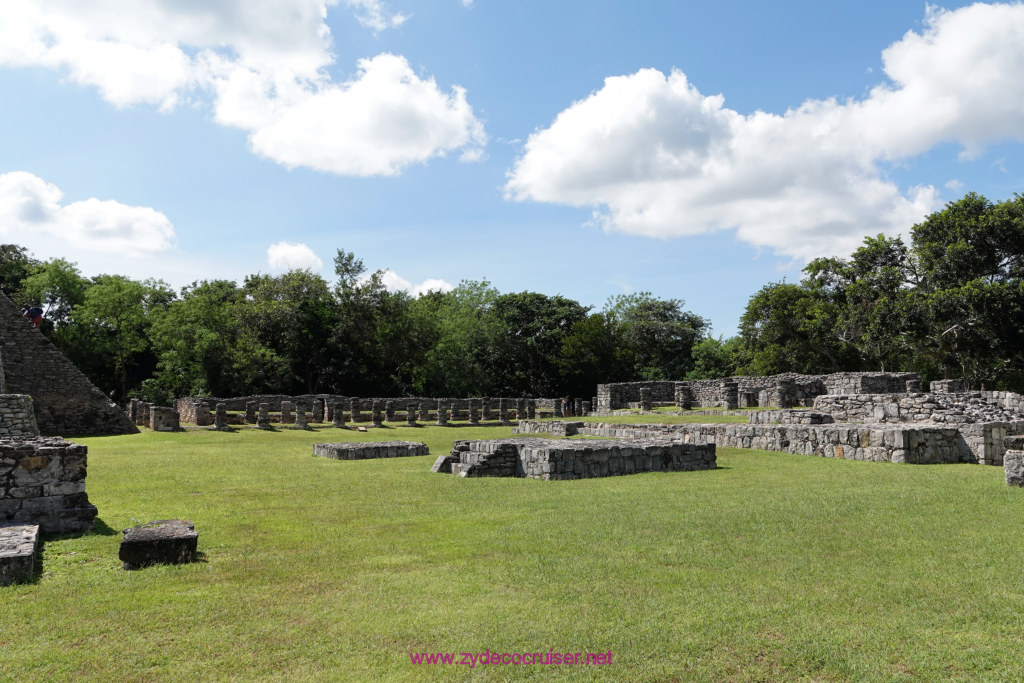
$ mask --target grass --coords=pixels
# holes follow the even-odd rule
[[[531,679],[663,681],[702,680],[1019,680],[1024,678],[1024,586],[1019,576],[1024,549],[1024,491],[1006,488],[999,468],[978,466],[900,466],[721,448],[718,470],[558,482],[517,479],[462,479],[428,472],[435,456],[347,462],[311,457],[316,441],[403,439],[426,441],[434,454],[449,450],[452,439],[506,437],[510,428],[432,428],[355,431],[205,431],[77,439],[89,446],[88,493],[101,512],[93,534],[45,542],[42,575],[32,584],[0,588],[0,680],[484,680]],[[124,572],[116,559],[121,527],[173,516],[192,519],[200,533],[201,563]],[[613,652],[612,665],[597,667],[411,665],[409,652],[547,652]]]

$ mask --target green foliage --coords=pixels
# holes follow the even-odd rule
[[[691,353],[694,345],[704,337],[709,326],[709,322],[697,315],[683,309],[684,303],[681,299],[658,300],[648,291],[612,297],[606,304],[604,312],[620,329],[620,335],[634,357],[633,376],[638,379],[657,380],[669,380],[683,378],[693,367]]]
[[[19,304],[25,303],[19,295],[23,280],[28,277],[39,264],[37,260],[33,258],[26,248],[13,244],[0,244],[0,288]]]

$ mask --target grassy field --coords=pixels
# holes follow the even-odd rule
[[[462,479],[428,472],[435,456],[348,462],[311,457],[316,441],[403,439],[426,441],[434,454],[449,450],[453,439],[508,436],[510,428],[397,428],[370,432],[191,432],[77,439],[89,446],[88,493],[101,512],[93,534],[46,541],[40,578],[32,584],[0,588],[0,680],[482,680],[533,679],[662,681],[707,680],[1019,680],[1024,678],[1024,491],[1006,488],[999,468],[976,466],[901,466],[727,449],[719,451],[719,470],[556,482],[516,479]],[[116,559],[121,527],[173,516],[192,519],[200,533],[201,563],[125,572]],[[608,666],[413,665],[410,652],[543,652],[612,652]]]

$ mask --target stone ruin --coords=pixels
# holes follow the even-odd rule
[[[31,396],[34,415],[40,434],[49,436],[66,435],[105,435],[138,433],[137,427],[114,403],[97,388],[41,333],[23,318],[20,311],[4,293],[0,292],[0,385],[5,393]]]
[[[598,385],[593,410],[596,415],[611,415],[616,410],[651,410],[644,405],[653,407],[676,406],[688,411],[693,406],[732,409],[756,407],[774,407],[787,408],[812,405],[815,397],[826,394],[906,393],[908,381],[921,381],[918,373],[875,373],[836,373],[825,375],[804,375],[792,373],[764,377],[740,376],[716,380],[628,382]]]
[[[721,447],[748,448],[849,459],[920,464],[949,463],[973,463],[1009,466],[1003,460],[1018,435],[1024,435],[1024,396],[1010,392],[966,392],[958,379],[933,382],[929,393],[900,391],[851,394],[824,393],[814,397],[811,410],[785,410],[751,411],[748,424],[694,424],[660,425],[520,421],[517,432],[524,434],[546,433],[569,436],[577,434],[608,438],[675,438],[687,443],[714,443]],[[894,389],[901,380],[905,387],[920,388],[920,377],[906,378],[906,373],[896,373],[885,379],[875,374],[861,377],[869,388]],[[856,386],[849,373],[843,373],[841,382],[830,383],[833,388]]]
[[[354,460],[420,456],[430,454],[426,444],[414,442],[400,441],[389,441],[387,442],[365,442],[321,443],[315,444],[313,448],[313,456],[342,460]]]
[[[715,444],[691,444],[672,439],[645,439],[622,441],[575,441],[520,437],[508,439],[455,442],[451,454],[438,457],[431,471],[453,474],[463,477],[523,477],[547,480],[568,480],[660,471],[689,471],[716,468]]]
[[[80,533],[90,529],[98,511],[89,501],[85,489],[87,450],[85,446],[71,443],[59,437],[36,437],[30,438],[0,438],[0,524],[21,523],[38,525],[42,532],[55,534]]]

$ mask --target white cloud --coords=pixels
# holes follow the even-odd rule
[[[40,66],[65,72],[71,81],[97,89],[102,97],[119,108],[143,103],[169,111],[185,101],[210,94],[217,122],[247,132],[252,150],[288,167],[304,166],[334,173],[356,175],[395,175],[406,166],[457,151],[465,162],[481,157],[486,140],[482,123],[476,118],[461,87],[443,91],[433,79],[416,75],[403,57],[385,53],[359,62],[355,76],[336,82],[326,70],[334,64],[331,32],[325,21],[329,8],[341,2],[355,12],[358,19],[375,31],[402,24],[405,16],[388,11],[379,0],[211,0],[203,3],[174,0],[89,0],[41,0],[5,7],[0,29],[0,67]]]
[[[735,228],[740,240],[800,259],[828,253],[848,253],[866,234],[902,232],[942,204],[932,186],[901,188],[885,176],[882,164],[916,156],[943,142],[958,142],[968,158],[995,140],[1024,140],[1024,17],[1024,5],[975,5],[954,11],[929,9],[922,34],[910,32],[883,52],[884,69],[891,82],[875,87],[863,101],[810,100],[780,116],[759,111],[746,116],[725,107],[722,95],[704,96],[677,69],[667,76],[653,68],[606,80],[603,88],[561,112],[550,126],[531,135],[504,188],[508,198],[594,207],[596,221],[607,229],[664,238]]]
[[[414,285],[409,281],[403,278],[393,271],[389,269],[383,271],[381,280],[385,287],[392,292],[405,291],[415,298],[432,291],[447,292],[453,290],[454,286],[443,279],[429,278],[418,284]]]
[[[0,175],[0,241],[16,243],[40,254],[50,254],[56,244],[66,253],[84,256],[97,255],[119,259],[136,259],[155,255],[173,248],[176,239],[174,227],[165,215],[149,207],[131,206],[111,200],[90,199],[63,204],[63,194],[59,188],[28,172],[17,171]]]
[[[378,0],[343,0],[344,4],[356,10],[356,18],[363,25],[377,32],[390,28],[398,27],[407,21],[409,17],[401,13],[389,13],[385,8],[384,4]]]
[[[301,269],[319,270],[323,266],[323,262],[310,247],[303,243],[291,243],[283,241],[269,245],[267,252],[267,259],[269,267],[273,270],[282,271]]]
[[[463,6],[468,8],[473,6],[474,2],[474,0],[461,0],[463,5]]]
[[[956,192],[960,190],[964,187],[964,183],[957,179],[952,179],[943,184],[947,189],[951,191]]]

